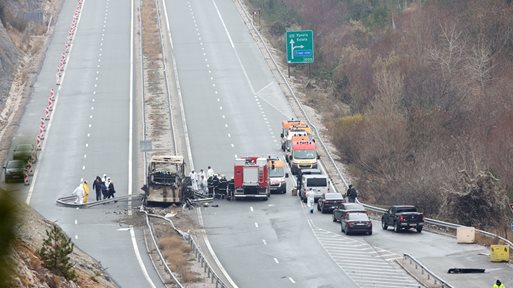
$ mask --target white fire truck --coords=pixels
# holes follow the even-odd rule
[[[240,157],[235,160],[234,171],[233,188],[230,192],[231,199],[250,198],[258,198],[266,200],[270,197],[269,177],[268,172],[267,159],[263,157]]]

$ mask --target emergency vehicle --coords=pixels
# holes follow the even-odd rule
[[[296,175],[300,169],[318,168],[318,161],[319,157],[316,150],[316,146],[314,142],[303,138],[299,141],[292,141],[292,149],[288,155],[288,161],[293,175]]]
[[[286,179],[289,175],[285,171],[285,165],[284,161],[278,158],[274,158],[268,157],[268,162],[267,162],[269,173],[270,191],[271,193],[275,192],[278,193],[285,194],[287,190],[287,186]]]
[[[234,184],[233,189],[231,192],[231,198],[236,200],[242,198],[258,198],[266,200],[270,197],[269,174],[267,163],[267,159],[263,157],[240,157],[235,160],[234,171],[234,178],[233,180]]]
[[[190,178],[185,176],[185,165],[183,156],[171,155],[153,155],[149,161],[147,177],[147,182],[143,189],[146,193],[145,203],[149,205],[168,205],[175,204],[179,205],[183,201],[187,188],[190,184]]]
[[[282,122],[281,145],[282,151],[290,150],[290,144],[292,136],[299,136],[310,135],[311,131],[310,127],[302,121],[296,120],[284,120]]]

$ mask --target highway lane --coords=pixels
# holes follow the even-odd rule
[[[232,176],[234,156],[279,154],[279,124],[282,119],[291,117],[292,113],[271,74],[265,67],[261,54],[246,30],[231,1],[166,1],[170,23],[179,79],[183,97],[192,151],[196,170],[212,165],[215,171]],[[205,227],[211,244],[217,255],[239,287],[286,287],[290,286],[311,287],[334,287],[342,285],[353,287],[354,283],[329,259],[317,242],[300,210],[292,209],[283,196],[279,195],[266,202],[223,202],[220,209],[207,209],[203,211]]]
[[[77,246],[101,262],[111,276],[123,287],[162,287],[145,252],[140,231],[124,224],[129,212],[126,202],[88,209],[78,210],[56,206],[55,201],[58,197],[70,195],[83,178],[91,185],[95,176],[105,173],[113,179],[118,197],[130,193],[129,147],[131,96],[130,62],[131,52],[131,1],[117,0],[85,1],[63,82],[58,88],[57,102],[34,179],[27,200],[34,208],[51,221],[57,222],[74,241]],[[55,88],[55,68],[64,45],[76,1],[65,1],[35,89],[21,122],[17,136],[17,140],[35,137],[41,115],[46,104],[49,88]],[[92,189],[88,200],[92,201],[96,198]]]
[[[307,287],[344,284],[348,287],[359,285],[377,285],[383,287],[414,287],[418,285],[394,264],[393,260],[405,252],[425,251],[425,255],[432,255],[441,263],[450,263],[443,259],[447,254],[436,252],[444,250],[448,246],[462,254],[473,250],[446,244],[452,239],[434,234],[422,233],[426,239],[423,245],[404,239],[396,240],[397,234],[378,231],[374,236],[351,239],[341,235],[339,225],[334,225],[327,215],[305,215],[298,201],[277,194],[268,202],[220,202],[221,208],[203,209],[205,228],[214,249],[236,283],[243,287],[295,285]],[[279,122],[292,115],[284,99],[235,9],[232,1],[168,1],[167,5],[171,24],[172,36],[187,117],[195,168],[205,168],[210,165],[223,174],[231,175],[233,155],[279,154]],[[373,277],[363,277],[351,270],[350,266],[357,266],[357,270],[371,273]],[[337,245],[339,241],[352,242],[345,246]],[[398,243],[394,248],[381,243]],[[350,253],[352,261],[343,263]]]

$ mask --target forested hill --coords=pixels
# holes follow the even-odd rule
[[[508,0],[439,0],[427,1],[383,0],[249,0],[254,8],[261,8],[266,31],[273,35],[277,48],[284,49],[284,30],[308,29],[315,30],[316,62],[312,67],[313,77],[328,84],[324,101],[317,94],[312,101],[320,102],[325,122],[342,157],[349,165],[353,179],[367,201],[381,204],[408,203],[419,205],[430,216],[453,220],[467,225],[503,227],[507,224],[507,204],[513,197],[513,5]]]

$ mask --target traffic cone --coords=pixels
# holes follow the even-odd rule
[[[26,185],[26,186],[30,184],[29,177],[27,171],[25,171],[24,176],[24,185]]]
[[[45,110],[45,115],[44,120],[49,120],[50,118],[50,112],[48,107],[46,107]]]
[[[48,104],[47,108],[49,111],[53,111],[53,102],[51,98],[51,95],[48,99]]]
[[[41,118],[40,127],[40,131],[46,131],[45,121],[44,117]]]
[[[50,90],[50,99],[53,101],[55,101],[55,92],[53,88]]]
[[[37,152],[35,148],[32,150],[31,160],[30,158],[31,163],[35,163],[37,160],[36,155],[37,157]]]
[[[41,149],[42,141],[39,135],[36,137],[36,148],[39,152]]]
[[[33,176],[32,161],[28,161],[26,167],[26,171],[28,176]]]

